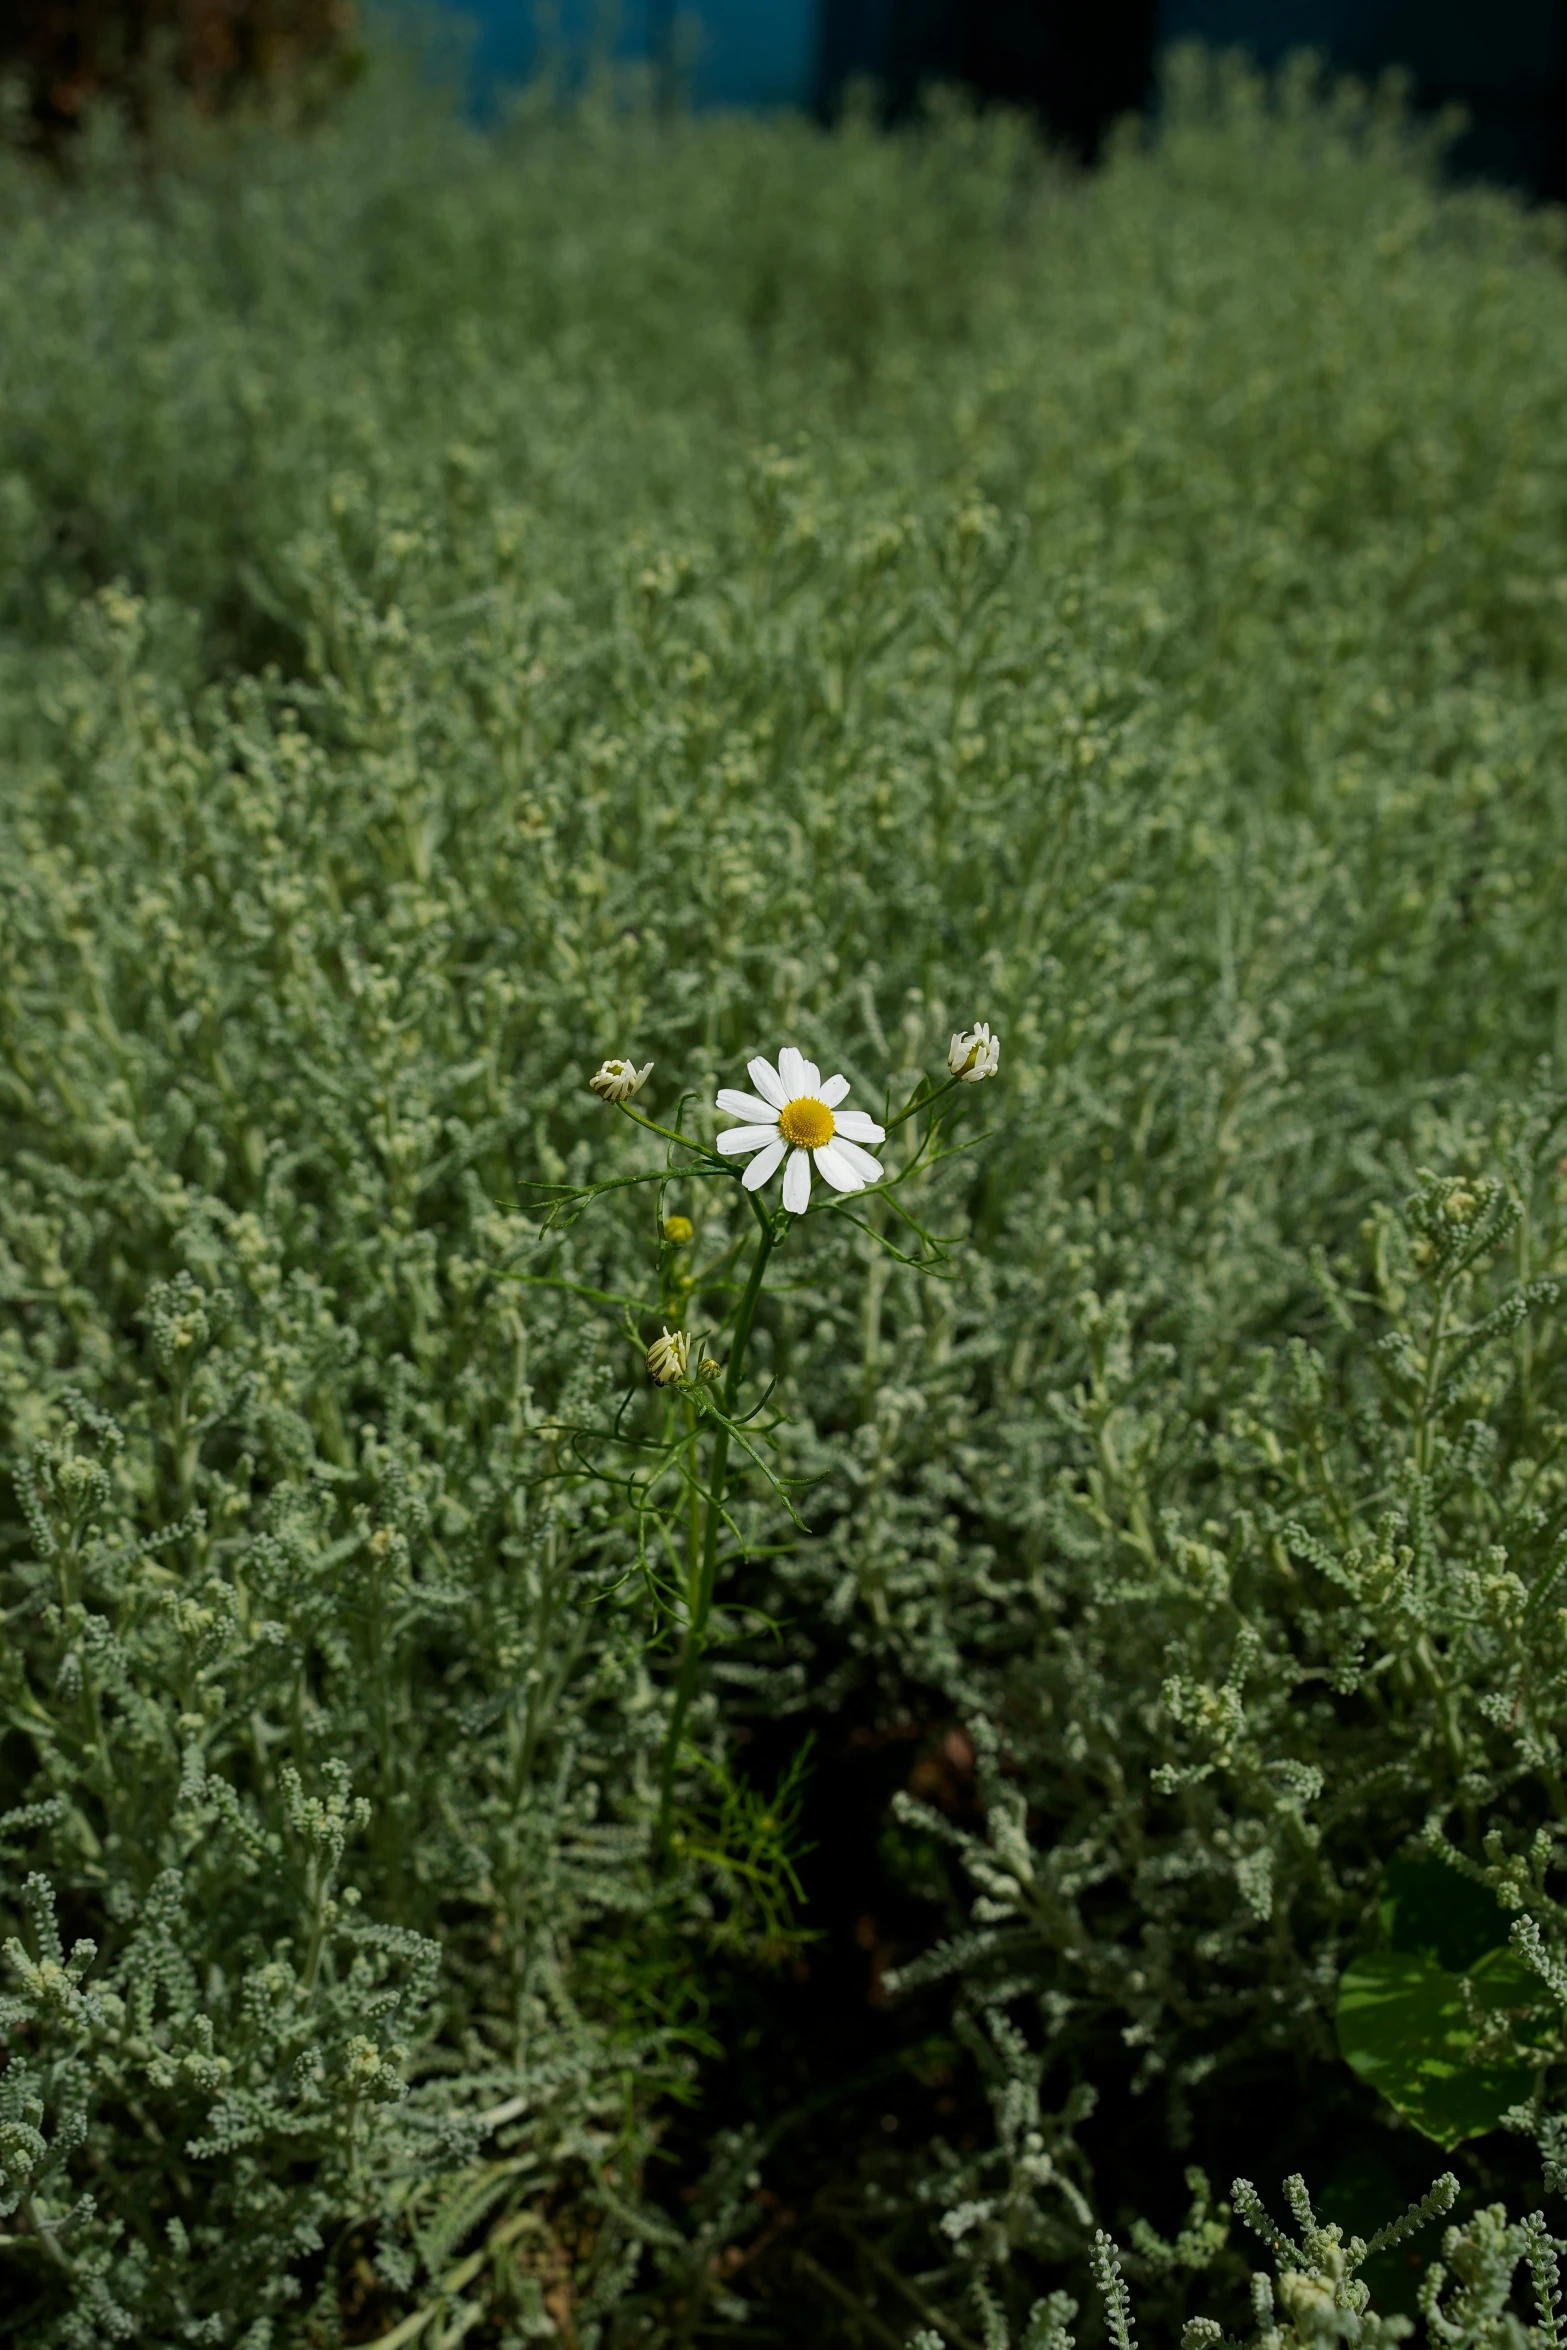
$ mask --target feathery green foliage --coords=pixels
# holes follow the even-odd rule
[[[0,1519],[1,2260],[18,2344],[691,2343],[697,2332],[1065,2348],[1099,2274],[1117,2341],[1188,2322],[1188,2342],[1372,2340],[1359,2270],[1402,2249],[1394,2218],[1449,2143],[1461,2202],[1438,2267],[1391,2285],[1447,2344],[1555,2342],[1556,2243],[1534,2206],[1567,2183],[1567,1910],[1560,1898],[1567,1595],[1567,1026],[1561,909],[1567,866],[1567,301],[1554,222],[1441,185],[1395,105],[1185,61],[1159,131],[1078,185],[1043,163],[1018,124],[942,110],[916,134],[531,112],[486,143],[380,80],[305,138],[233,130],[147,174],[103,140],[69,188],[0,170],[0,1410],[15,1496]],[[672,1313],[717,1328],[745,1215],[733,1184],[628,1182],[551,1221],[548,1200],[659,1170],[659,1147],[586,1090],[605,1054],[654,1061],[644,1103],[709,1142],[713,1090],[786,1041],[896,1101],[976,1017],[1003,1037],[986,1138],[921,1179],[937,1279],[872,1194],[861,1235],[806,1220],[757,1310],[748,1361],[767,1406],[739,1471],[672,1783],[679,1842],[657,1828],[680,1666],[620,1448],[663,1427],[642,1351]],[[1330,2177],[1277,2284],[1253,2281],[1208,2183],[1236,2171]],[[1441,1973],[1442,2048],[1392,2041],[1353,1990],[1382,1954]],[[849,1723],[909,1765],[852,1851]],[[1414,1864],[1498,1926],[1462,1950],[1410,1923]],[[883,2005],[847,1969],[864,1923]]]

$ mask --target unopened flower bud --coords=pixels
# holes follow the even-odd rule
[[[721,1374],[721,1366],[717,1360],[710,1356],[703,1356],[699,1368],[699,1378],[705,1382],[712,1382],[717,1380]]]
[[[690,1219],[681,1214],[671,1214],[664,1218],[662,1227],[665,1240],[673,1246],[680,1247],[688,1245],[694,1237],[694,1226]]]
[[[947,1063],[953,1076],[963,1082],[979,1082],[996,1074],[999,1062],[999,1040],[985,1023],[978,1023],[972,1031],[953,1035]]]
[[[671,1333],[666,1327],[646,1352],[647,1367],[653,1379],[660,1385],[668,1385],[684,1380],[687,1375],[690,1341],[684,1332]]]
[[[622,1058],[604,1060],[597,1072],[589,1081],[591,1089],[608,1103],[621,1103],[635,1095],[645,1082],[654,1064],[650,1062],[639,1069],[630,1061]]]

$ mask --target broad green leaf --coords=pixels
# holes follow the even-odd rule
[[[1340,1981],[1336,2020],[1340,2049],[1354,2070],[1427,2135],[1446,2149],[1498,2126],[1505,2111],[1530,2093],[1532,2074],[1526,2066],[1479,2065],[1467,2060],[1477,2039],[1465,2004],[1461,1977],[1420,1953],[1392,1950],[1368,1954],[1346,1970]],[[1489,1951],[1468,1973],[1484,2010],[1527,2009],[1538,2003],[1538,1980],[1509,1949]]]
[[[1507,1945],[1508,1917],[1493,1893],[1432,1856],[1397,1856],[1383,1868],[1378,1914],[1390,1950],[1426,1956],[1453,1973],[1461,1973],[1490,1952]]]

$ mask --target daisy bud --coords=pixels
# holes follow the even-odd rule
[[[597,1072],[589,1081],[591,1089],[607,1103],[622,1103],[637,1093],[645,1082],[654,1064],[650,1062],[638,1070],[630,1060],[613,1058],[604,1061]]]
[[[662,1229],[665,1240],[673,1246],[680,1247],[688,1245],[694,1237],[694,1226],[690,1219],[680,1214],[672,1214],[664,1217]]]
[[[666,1327],[646,1352],[647,1367],[653,1379],[660,1385],[668,1385],[684,1380],[687,1375],[690,1341],[684,1332],[671,1333]]]
[[[978,1082],[995,1075],[999,1062],[999,1040],[985,1023],[978,1023],[972,1031],[953,1035],[947,1063],[953,1076],[963,1082]]]
[[[721,1374],[722,1365],[711,1356],[704,1356],[701,1361],[698,1376],[702,1381],[710,1383],[717,1380]]]

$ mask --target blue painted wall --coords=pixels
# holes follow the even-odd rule
[[[551,46],[578,70],[607,47],[627,62],[665,55],[674,21],[682,91],[700,106],[809,107],[836,92],[849,74],[866,73],[910,97],[930,73],[972,79],[986,91],[1038,105],[1056,132],[1089,154],[1100,123],[1148,95],[1154,51],[1185,37],[1246,49],[1265,66],[1304,46],[1323,52],[1337,67],[1373,74],[1394,61],[1411,68],[1420,104],[1466,103],[1473,121],[1454,158],[1459,169],[1522,182],[1560,200],[1567,199],[1567,0],[434,0],[437,17],[468,20],[476,33],[469,84],[476,113],[490,116],[505,89],[523,84]]]
[[[694,4],[670,6],[669,0],[623,0],[612,9],[599,0],[559,0],[546,12],[536,0],[457,0],[477,29],[472,71],[475,100],[484,111],[502,86],[524,83],[540,58],[541,38],[578,64],[610,45],[622,59],[644,59],[663,44],[672,18],[676,19],[679,54],[691,59],[687,85],[697,104],[771,107],[809,104],[814,93],[818,36],[818,0],[694,0]]]

